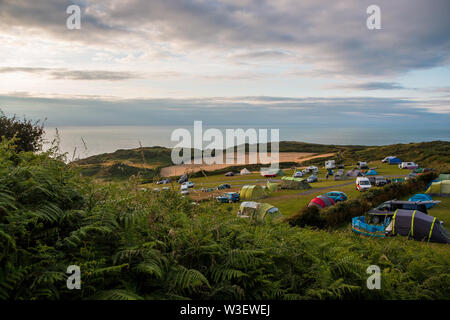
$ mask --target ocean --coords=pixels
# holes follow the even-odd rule
[[[168,126],[80,126],[76,127],[62,127],[58,128],[60,140],[60,150],[69,153],[71,157],[75,150],[76,157],[81,158],[103,153],[113,152],[119,149],[126,149],[137,148],[141,145],[145,147],[154,146],[174,147],[177,143],[170,140],[172,131],[180,127]],[[322,144],[351,145],[386,145],[400,143],[420,142],[440,140],[445,141],[450,141],[450,128],[443,129],[431,128],[379,128],[369,127],[335,128],[328,126],[298,126],[289,126],[285,127],[278,127],[281,141],[298,141]],[[55,138],[55,128],[46,128],[46,138],[48,142]],[[216,127],[225,134],[225,128],[235,129],[239,127],[231,126],[229,127]],[[188,130],[193,134],[193,127],[183,127]],[[249,128],[240,127],[245,130]],[[45,146],[48,148],[49,142]]]

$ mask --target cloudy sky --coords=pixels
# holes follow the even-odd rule
[[[417,127],[423,130],[440,128],[447,130],[450,119],[450,0],[349,0],[345,1],[289,0],[103,0],[89,1],[39,0],[0,0],[0,108],[7,113],[42,119],[51,127],[92,126],[192,126],[194,120],[202,120],[208,125],[276,126],[338,123],[342,126],[393,126]],[[69,30],[66,26],[66,8],[72,4],[81,6],[81,30]],[[366,25],[367,6],[377,4],[381,10],[381,30],[369,30]]]

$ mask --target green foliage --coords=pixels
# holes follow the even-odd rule
[[[268,222],[255,225],[237,216],[214,202],[193,206],[189,200],[171,192],[154,193],[141,191],[135,178],[125,183],[98,184],[80,176],[78,172],[50,154],[17,153],[7,141],[0,144],[0,299],[101,299],[112,300],[169,299],[407,299],[415,298],[448,299],[450,284],[449,270],[450,252],[442,247],[394,238],[375,241],[362,238],[347,232],[328,232],[290,226],[285,223]],[[377,263],[382,269],[382,289],[371,291],[366,288],[366,267]],[[66,285],[66,270],[69,265],[79,265],[81,270],[81,290],[67,290]]]
[[[39,124],[39,121],[33,122],[24,118],[23,120],[19,120],[15,115],[9,119],[0,109],[0,141],[2,137],[8,140],[14,139],[14,144],[19,151],[37,151],[41,149],[42,145],[44,132],[43,125]]]

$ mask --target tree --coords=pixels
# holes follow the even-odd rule
[[[41,149],[43,141],[44,127],[39,120],[34,122],[25,118],[23,120],[19,120],[15,115],[9,119],[0,109],[0,138],[3,137],[9,140],[16,138],[14,144],[16,147],[17,151],[37,151]]]

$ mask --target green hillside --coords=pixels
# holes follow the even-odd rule
[[[345,146],[314,144],[310,143],[289,141],[282,141],[279,145],[279,152],[304,152],[321,154],[330,153],[340,154],[341,161],[348,165],[354,164],[358,161],[371,161],[380,160],[387,156],[394,155],[405,161],[413,161],[424,167],[436,168],[442,172],[450,172],[450,142],[440,141],[391,145],[385,146]],[[80,167],[82,174],[106,180],[122,180],[139,174],[147,180],[157,177],[161,168],[173,165],[171,158],[171,149],[163,147],[156,146],[125,150],[121,149],[111,153],[96,155],[73,162]],[[309,160],[303,164],[307,165],[311,164],[322,166],[325,158]],[[228,170],[224,169],[214,173],[221,173]],[[191,149],[192,158],[194,153]],[[270,144],[268,150],[270,151]]]

